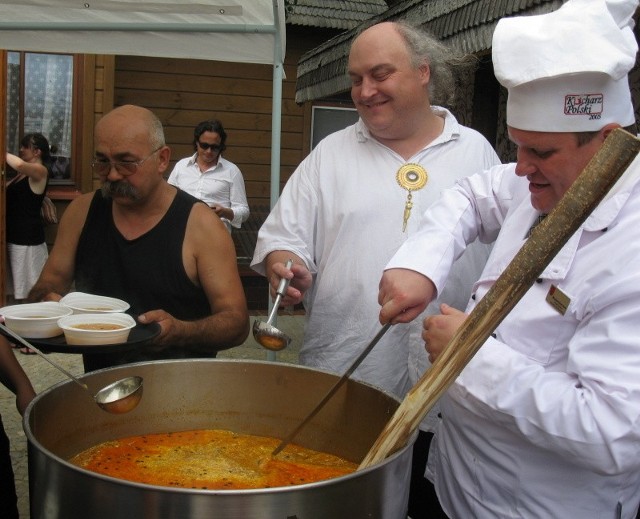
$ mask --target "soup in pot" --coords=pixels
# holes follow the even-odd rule
[[[179,432],[143,435],[108,441],[90,448],[71,459],[71,463],[98,473],[121,479],[160,486],[218,490],[268,488],[303,484],[342,476],[356,471],[356,464],[332,455],[290,444],[274,458],[271,454],[281,441],[275,438],[240,434],[225,430],[194,430]]]

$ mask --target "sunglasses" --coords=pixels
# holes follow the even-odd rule
[[[209,149],[213,152],[218,152],[222,149],[221,145],[217,144],[215,144],[203,143],[199,141],[197,141],[198,146],[205,151]]]

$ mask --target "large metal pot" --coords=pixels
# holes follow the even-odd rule
[[[84,449],[110,439],[147,433],[222,428],[249,434],[283,437],[295,427],[337,380],[334,375],[304,367],[268,362],[199,359],[140,363],[92,372],[82,377],[92,392],[114,380],[133,375],[144,377],[144,393],[140,405],[128,415],[113,415],[105,412],[96,405],[89,394],[70,381],[59,384],[38,395],[26,411],[24,426],[28,441],[31,517],[35,519],[197,518],[218,519],[308,519],[401,518],[406,516],[412,443],[377,465],[340,478],[299,486],[252,490],[218,491],[167,488],[135,483],[96,474],[69,464],[66,460]],[[338,455],[358,463],[363,458],[399,404],[396,399],[376,388],[349,380],[317,416],[299,434],[295,441],[304,446]]]

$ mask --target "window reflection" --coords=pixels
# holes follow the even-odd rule
[[[20,136],[29,133],[37,132],[42,133],[56,150],[54,154],[57,160],[53,168],[51,184],[72,184],[71,165],[72,148],[73,102],[73,56],[68,55],[22,52],[7,52],[7,125],[6,132],[8,149],[14,153],[18,152]]]

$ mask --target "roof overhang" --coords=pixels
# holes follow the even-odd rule
[[[404,19],[424,27],[441,40],[464,53],[483,54],[490,52],[493,32],[499,19],[506,16],[544,13],[554,11],[567,0],[522,0],[512,1],[480,0],[409,0],[399,3],[381,15],[370,19],[362,25],[385,21]],[[346,92],[351,87],[347,73],[348,55],[351,42],[363,25],[341,34],[304,54],[299,61],[297,70],[296,103],[302,103],[312,100],[334,96]]]

